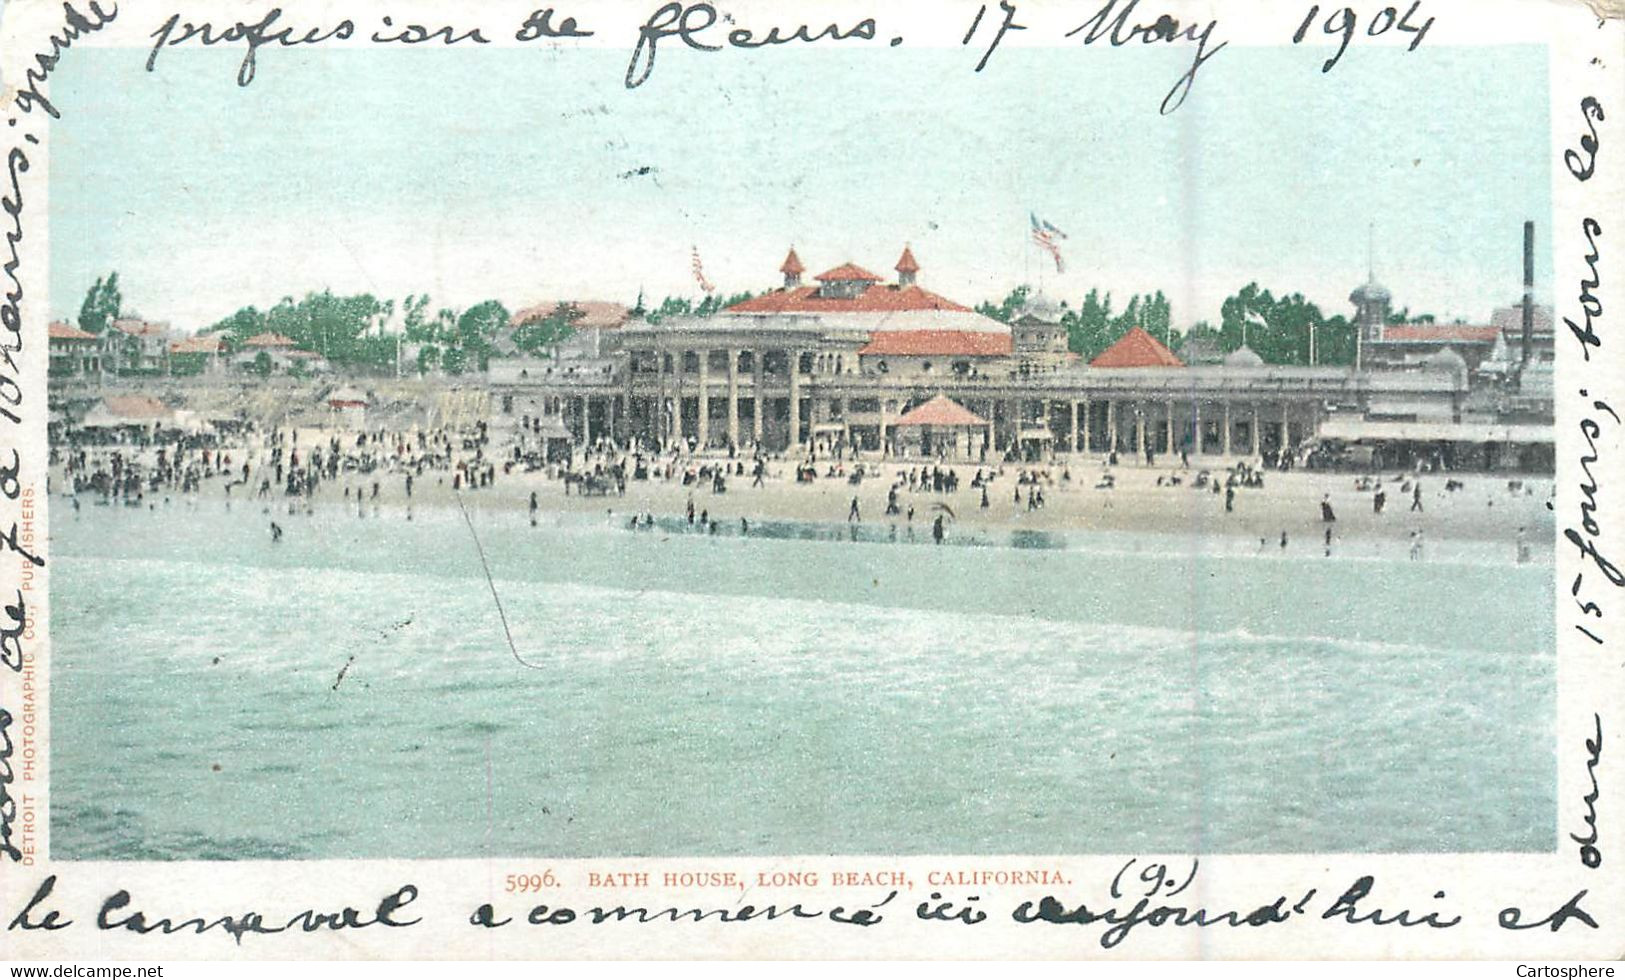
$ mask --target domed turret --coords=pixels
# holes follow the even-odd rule
[[[1028,296],[1012,317],[1012,322],[1021,322],[1025,321],[1034,323],[1057,324],[1061,322],[1063,312],[1059,305],[1040,292]]]
[[[1067,331],[1062,322],[1063,310],[1040,292],[1029,295],[1020,308],[1013,313],[1011,320],[1013,340],[1016,351],[1022,354],[1064,354],[1067,349]]]
[[[1426,355],[1421,361],[1429,370],[1446,371],[1453,373],[1463,373],[1467,371],[1467,364],[1464,358],[1452,348],[1445,347]]]
[[[1391,303],[1392,297],[1390,291],[1375,280],[1371,280],[1357,287],[1350,293],[1349,300],[1357,307],[1363,306],[1369,303],[1387,304]]]
[[[1382,331],[1391,307],[1392,294],[1375,280],[1373,276],[1352,291],[1349,298],[1355,309],[1355,321],[1359,338],[1367,342],[1376,342],[1382,340]]]
[[[1263,367],[1265,363],[1261,356],[1244,344],[1224,357],[1223,364],[1227,367]]]

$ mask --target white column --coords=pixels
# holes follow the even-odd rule
[[[709,406],[708,401],[709,359],[710,351],[702,348],[699,352],[698,390],[697,403],[697,436],[700,449],[704,451],[708,447],[709,427]]]
[[[728,437],[730,445],[737,448],[739,444],[739,400],[737,368],[738,350],[730,348],[728,352],[727,390],[728,406]]]
[[[663,449],[669,438],[669,423],[666,417],[666,384],[665,353],[658,349],[654,352],[657,370],[657,389],[655,397],[649,401],[651,414],[650,423],[653,436]]]
[[[753,351],[753,442],[759,448],[763,437],[763,413],[764,401],[762,392],[763,384],[763,351],[759,348]]]
[[[800,425],[801,419],[800,396],[800,351],[792,350],[788,352],[789,358],[788,368],[789,372],[789,432],[787,448],[794,451],[800,444]]]
[[[1231,428],[1232,424],[1230,403],[1227,399],[1223,404],[1223,424],[1222,451],[1225,456],[1231,455],[1232,449],[1232,437]]]

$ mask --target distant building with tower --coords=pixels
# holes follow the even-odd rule
[[[1136,327],[1087,364],[1069,350],[1061,308],[1035,295],[1005,323],[925,288],[923,262],[906,246],[895,263],[892,282],[849,260],[812,276],[794,247],[779,262],[780,286],[710,316],[628,321],[617,330],[615,352],[593,359],[593,369],[571,373],[561,365],[537,379],[494,364],[490,380],[503,405],[538,408],[559,419],[578,441],[749,454],[861,453],[985,460],[1082,454],[1143,456],[1185,452],[1199,457],[1254,458],[1303,451],[1334,431],[1343,442],[1375,441],[1397,465],[1424,451],[1467,464],[1538,467],[1550,456],[1550,425],[1505,425],[1493,405],[1474,413],[1474,367],[1490,360],[1494,344],[1452,326],[1418,331],[1388,324],[1393,296],[1372,277],[1352,293],[1362,359],[1360,367],[1270,365],[1245,346],[1207,363],[1188,364],[1150,333]]]

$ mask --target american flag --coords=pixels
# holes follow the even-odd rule
[[[1034,213],[1030,212],[1030,217],[1033,242],[1053,257],[1058,273],[1064,273],[1065,269],[1063,258],[1056,240],[1066,240],[1068,236],[1055,226],[1041,219]]]
[[[702,290],[706,293],[713,293],[716,287],[706,278],[703,268],[701,258],[696,245],[691,247],[691,262],[693,275]]]

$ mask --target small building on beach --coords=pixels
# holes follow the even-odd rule
[[[938,394],[904,414],[892,424],[890,436],[894,453],[905,458],[912,457],[962,459],[976,459],[991,444],[992,432],[988,421],[944,395]]]

